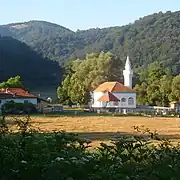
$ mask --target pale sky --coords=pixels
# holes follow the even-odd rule
[[[119,26],[127,24],[133,22],[141,17],[154,13],[162,11],[162,12],[171,11],[176,11],[180,10],[180,0],[0,0],[0,24],[4,24],[18,22],[22,22],[32,20],[41,20],[53,22],[66,27],[72,30],[82,29],[86,29],[100,27]]]

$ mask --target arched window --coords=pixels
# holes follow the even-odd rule
[[[134,105],[134,100],[131,96],[129,99],[128,97],[128,105]]]
[[[127,99],[123,98],[122,97],[121,102],[126,102],[126,100]]]

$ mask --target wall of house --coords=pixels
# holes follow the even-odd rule
[[[100,101],[97,100],[102,96],[103,96],[104,93],[102,92],[93,92],[92,97],[92,107],[102,107],[102,105]]]
[[[109,107],[120,108],[136,108],[136,93],[111,93],[114,95],[121,101],[117,102],[111,102],[105,103],[107,102],[101,102],[97,100],[105,93],[101,92],[94,92],[93,97],[94,102],[92,102],[92,107],[99,108],[103,107],[107,107],[111,108]],[[128,101],[129,98],[133,98],[133,104],[129,104]],[[124,103],[122,99],[126,100],[124,101]]]
[[[8,102],[9,101],[14,101],[16,103],[25,103],[26,102],[31,103],[35,105],[37,105],[37,98],[21,98],[17,99],[13,98],[15,99],[0,99],[0,108],[1,110],[2,105]]]
[[[136,93],[131,93],[128,92],[124,93],[111,93],[114,95],[120,100],[119,105],[120,107],[135,108],[136,108]],[[130,99],[128,98],[133,98],[133,102],[134,100],[133,104],[129,104],[128,100]],[[125,98],[125,102],[122,101],[123,98]]]

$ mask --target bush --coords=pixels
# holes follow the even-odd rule
[[[112,145],[108,145],[102,142],[99,148],[92,150],[88,150],[89,145],[89,141],[80,138],[75,134],[62,132],[44,133],[38,133],[28,127],[29,122],[22,119],[16,119],[16,122],[19,128],[19,133],[13,134],[15,133],[1,131],[0,138],[0,168],[0,179],[9,180],[24,179],[29,180],[33,179],[44,180],[94,180],[155,180],[171,180],[180,179],[179,169],[180,169],[180,146],[172,146],[171,143],[166,140],[161,140],[158,146],[154,146],[150,139],[146,138],[150,136],[141,137],[137,136],[131,137],[118,137],[112,140]],[[151,137],[157,139],[157,133],[152,133],[147,128],[144,132],[148,133]],[[135,128],[139,130],[137,126]]]
[[[34,104],[30,103],[16,103],[13,101],[11,101],[7,103],[2,106],[2,109],[5,114],[16,114],[31,113],[35,113],[36,111],[36,106],[35,108]]]

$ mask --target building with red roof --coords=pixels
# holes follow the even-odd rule
[[[2,105],[10,101],[14,101],[16,103],[31,103],[35,105],[39,104],[38,103],[38,97],[30,93],[29,92],[24,90],[25,89],[17,88],[0,88],[0,110],[2,106]]]
[[[32,94],[25,90],[20,88],[0,88],[0,112],[1,110],[2,105],[11,101],[12,101],[16,103],[30,103],[34,105],[35,105],[35,106],[38,110],[40,106],[42,110],[42,107],[44,107],[44,101],[46,104],[48,103],[47,100],[45,100],[37,96]],[[43,106],[42,105],[43,103]]]

